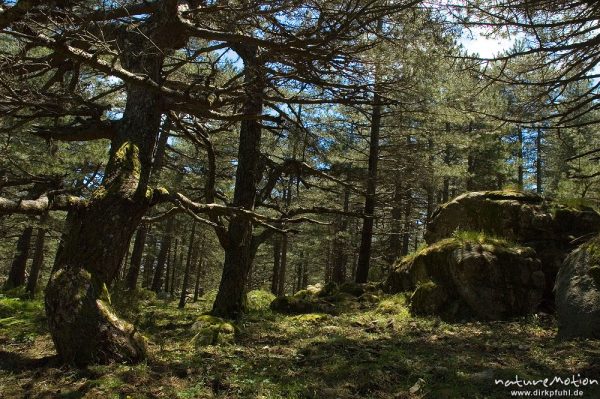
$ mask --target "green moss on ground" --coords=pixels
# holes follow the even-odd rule
[[[150,359],[145,363],[132,366],[115,364],[79,370],[66,369],[51,358],[54,352],[50,338],[44,327],[42,302],[0,298],[1,318],[12,317],[15,324],[0,322],[0,397],[5,398],[326,398],[507,398],[511,392],[494,384],[494,378],[539,378],[578,375],[596,378],[600,373],[596,359],[600,353],[600,341],[584,340],[563,343],[555,340],[556,330],[555,320],[533,316],[509,322],[448,324],[436,318],[410,317],[405,295],[382,295],[379,301],[334,316],[317,313],[291,316],[270,312],[264,301],[236,324],[239,329],[235,342],[229,345],[195,347],[191,341],[195,334],[191,327],[211,306],[210,300],[191,303],[183,310],[177,309],[175,302],[143,301],[138,315],[140,331],[150,338]],[[29,341],[13,340],[19,331],[36,335]],[[584,389],[585,397],[600,397],[600,387]],[[250,294],[249,303],[258,298],[266,294]],[[419,388],[411,395],[410,388]]]

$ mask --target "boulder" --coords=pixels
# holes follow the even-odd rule
[[[600,338],[600,235],[594,239],[580,246],[567,257],[556,278],[555,291],[557,314],[559,329],[559,337],[565,339],[580,337],[585,338]]]
[[[381,290],[380,284],[375,284],[371,283],[361,284],[351,282],[347,282],[342,284],[329,283],[324,286],[317,285],[313,286],[309,286],[305,289],[299,291],[291,296],[284,296],[276,298],[271,304],[271,309],[279,313],[292,314],[323,313],[332,314],[336,314],[370,304],[375,303],[379,300],[378,295]]]
[[[464,319],[489,320],[501,320],[534,312],[542,300],[545,284],[545,279],[541,264],[532,248],[521,246],[508,241],[489,237],[481,233],[463,232],[427,247],[414,255],[403,259],[387,281],[386,286],[388,292],[413,291],[409,304],[412,313],[420,315],[438,315],[447,320],[452,321]]]
[[[545,208],[543,198],[535,194],[524,193],[516,191],[489,191],[485,192],[468,192],[437,208],[432,217],[424,237],[426,242],[430,244],[451,236],[457,230],[472,231],[482,231],[488,234],[519,242],[526,241],[531,237],[542,238],[553,238],[552,218]]]
[[[199,347],[209,345],[232,344],[235,339],[236,329],[233,324],[221,318],[209,315],[202,315],[195,321],[191,328],[192,331],[196,333],[192,340],[195,346]]]
[[[545,300],[550,306],[553,301],[553,288],[558,269],[567,255],[575,248],[577,239],[588,237],[600,230],[600,214],[588,207],[569,207],[554,201],[546,201],[537,194],[510,190],[502,191],[468,192],[441,206],[435,211],[425,233],[425,240],[429,245],[450,237],[457,231],[479,231],[535,249],[546,277]]]

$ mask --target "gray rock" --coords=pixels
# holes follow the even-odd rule
[[[600,274],[600,235],[594,239],[573,251],[564,262],[557,276],[555,288],[557,315],[559,326],[559,337],[565,339],[580,337],[585,338],[600,338]]]

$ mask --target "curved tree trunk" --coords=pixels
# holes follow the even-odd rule
[[[117,136],[111,144],[111,152],[101,187],[94,192],[86,207],[69,212],[60,250],[56,257],[53,274],[46,290],[45,304],[49,329],[57,351],[64,361],[82,366],[92,363],[135,362],[143,360],[146,356],[146,341],[132,325],[118,318],[111,309],[107,287],[115,277],[133,234],[151,203],[151,192],[147,187],[161,114],[159,95],[140,87],[129,85],[127,89],[127,101],[123,117],[119,123]],[[123,41],[124,55],[121,62],[129,70],[147,75],[158,82],[164,54],[148,44],[147,38],[139,33],[127,32],[127,37]]]

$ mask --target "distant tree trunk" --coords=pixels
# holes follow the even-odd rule
[[[382,107],[380,93],[380,66],[377,59],[375,69],[374,83],[375,88],[373,98],[371,118],[369,148],[368,171],[366,196],[365,200],[363,224],[361,232],[361,239],[356,267],[353,267],[352,273],[357,283],[366,283],[368,279],[370,264],[373,231],[376,201],[378,160],[379,156],[379,142],[381,122],[381,115]],[[380,18],[377,25],[376,32],[381,32],[383,25],[383,20]]]
[[[29,250],[31,242],[33,227],[28,226],[23,231],[17,240],[16,249],[7,280],[4,286],[4,290],[8,290],[25,285],[26,271],[27,262],[29,255]]]
[[[324,279],[325,283],[326,284],[330,282],[332,278],[332,268],[333,254],[332,256],[333,250],[333,240],[327,240],[329,241],[324,241],[324,243],[326,254],[326,259]]]
[[[167,259],[165,277],[164,292],[169,293],[172,282],[172,271],[175,267],[177,261],[177,257],[179,250],[179,240],[180,239],[176,238],[174,244],[170,249]]]
[[[281,240],[278,235],[274,237],[273,244],[273,274],[271,284],[271,291],[274,295],[279,296],[279,283],[281,252]]]
[[[278,281],[278,290],[277,295],[281,296],[285,295],[285,287],[287,266],[288,244],[288,236],[284,234],[281,238],[281,256],[279,272]]]
[[[297,292],[302,289],[301,286],[302,286],[303,266],[302,262],[299,262],[296,266],[295,270],[296,272],[294,288],[294,292]]]
[[[137,286],[138,277],[140,272],[142,260],[148,228],[147,224],[141,224],[138,229],[135,237],[135,241],[131,257],[131,262],[125,281],[125,288],[129,290],[135,290]]]
[[[356,283],[367,283],[370,264],[374,219],[375,213],[377,181],[377,173],[379,153],[379,143],[382,107],[380,95],[376,87],[373,100],[371,119],[367,185],[367,189],[365,201],[363,222],[360,247],[358,257],[358,263],[356,269]],[[378,31],[381,31],[381,18],[378,24]],[[375,76],[376,86],[378,86],[377,82],[378,76]]]
[[[156,259],[155,258],[154,252],[156,248],[157,243],[155,238],[151,236],[149,242],[148,248],[146,252],[146,255],[144,259],[143,268],[143,288],[150,289],[152,281],[154,263]]]
[[[401,254],[401,249],[402,221],[401,221],[403,213],[402,200],[402,186],[400,176],[396,176],[394,188],[391,215],[392,219],[391,224],[391,232],[389,242],[388,256],[387,257],[388,263],[392,264]]]
[[[517,185],[519,190],[522,190],[524,187],[524,168],[523,161],[524,163],[523,148],[523,132],[521,128],[522,127],[518,127],[518,143],[517,154],[518,174],[517,179],[518,177]]]
[[[340,215],[337,218],[336,227],[336,232],[334,240],[333,265],[332,270],[332,281],[338,284],[345,282],[346,278],[347,257],[346,246],[346,240],[343,236],[347,230],[348,221],[346,216]],[[346,186],[344,190],[343,208],[344,212],[348,212],[349,208],[350,194],[350,189]]]
[[[241,122],[235,183],[233,201],[233,206],[249,210],[253,210],[255,206],[258,185],[262,176],[260,163],[261,153],[260,149],[262,130],[258,117],[262,114],[265,79],[262,62],[257,55],[257,48],[250,45],[246,46],[238,45],[236,50],[244,62],[245,84],[245,102],[243,106],[243,113],[256,118],[246,119]],[[222,276],[217,296],[213,305],[212,313],[217,316],[235,319],[239,318],[245,309],[246,303],[246,284],[258,243],[253,236],[253,222],[245,217],[236,215],[232,217],[229,223],[227,234],[227,244],[225,248],[225,257]]]
[[[162,238],[160,249],[157,257],[157,261],[151,286],[151,290],[157,293],[160,292],[163,285],[163,276],[165,273],[165,267],[170,250],[172,240],[172,236],[174,228],[174,218],[172,217],[168,219],[166,228]]]
[[[413,201],[412,194],[412,190],[408,190],[406,194],[404,214],[404,223],[402,248],[401,255],[404,256],[408,255],[409,249],[412,222],[411,216],[412,212]]]
[[[429,154],[428,159],[428,170],[427,193],[426,220],[426,226],[430,223],[432,215],[434,211],[435,204],[434,193],[435,186],[434,177],[434,143],[433,139],[429,138],[428,141],[428,150]]]
[[[195,284],[194,295],[193,302],[197,302],[198,298],[202,295],[200,286],[201,278],[203,271],[203,261],[201,257],[197,260],[196,272],[195,279],[196,277]]]
[[[27,285],[26,289],[30,294],[32,298],[35,293],[37,286],[40,274],[42,270],[44,260],[45,242],[45,238],[47,230],[43,227],[39,227],[37,231],[35,246],[35,250],[30,273],[27,281]],[[45,219],[44,216],[41,221],[43,223]]]
[[[542,129],[538,127],[536,138],[536,191],[539,195],[543,193],[543,188],[542,184],[543,174],[542,147]]]
[[[180,300],[178,306],[179,308],[183,308],[185,306],[190,275],[191,265],[194,260],[192,255],[195,249],[195,230],[197,224],[193,223],[191,232],[188,246],[188,250],[185,269],[184,271],[183,282],[181,291]]]
[[[308,265],[307,261],[304,256],[304,253],[300,253],[300,257],[302,264],[302,272],[303,270],[302,277],[302,282],[301,289],[305,289],[308,285],[309,274]]]
[[[179,273],[181,269],[183,264],[184,250],[184,242],[182,238],[181,244],[181,248],[179,251],[179,255],[177,261],[173,263],[172,273],[171,278],[170,295],[173,299],[175,295],[175,288],[179,283]]]

